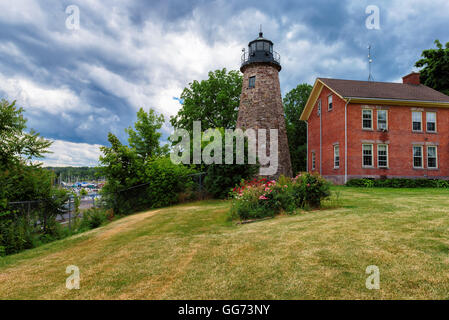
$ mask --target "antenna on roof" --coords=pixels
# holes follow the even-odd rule
[[[263,35],[262,28],[262,24],[260,24],[259,32],[259,36],[262,37]]]
[[[368,56],[369,70],[369,74],[368,81],[374,81],[374,79],[372,75],[371,68],[372,63],[373,61],[371,57],[371,44],[369,44],[368,47]]]

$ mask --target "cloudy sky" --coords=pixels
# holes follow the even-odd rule
[[[181,107],[175,99],[190,82],[207,78],[208,71],[222,68],[239,69],[241,49],[258,34],[259,24],[263,25],[264,36],[275,42],[275,50],[281,54],[282,69],[280,79],[283,94],[304,81],[313,84],[316,77],[328,77],[363,80],[368,78],[367,45],[371,43],[374,60],[373,75],[376,81],[400,81],[401,77],[411,71],[422,50],[433,47],[433,40],[449,41],[449,0],[349,1],[340,0],[286,1],[189,1],[73,0],[69,1],[53,0],[0,0],[0,97],[15,101],[25,109],[29,127],[35,129],[45,137],[54,140],[53,153],[43,160],[46,165],[96,165],[99,154],[98,146],[107,144],[107,132],[113,132],[125,143],[124,129],[132,124],[139,108],[152,108],[165,115],[166,120]],[[367,29],[366,24],[366,9],[370,4],[379,7],[380,29]],[[79,28],[73,28],[73,11],[66,9],[71,5],[79,8]],[[164,128],[164,138],[171,130],[168,123]]]

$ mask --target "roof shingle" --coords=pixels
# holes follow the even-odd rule
[[[318,78],[319,80],[345,98],[372,98],[383,99],[406,100],[437,102],[442,102],[449,103],[449,96],[424,85],[419,85],[395,83],[364,81],[335,79],[325,78]]]

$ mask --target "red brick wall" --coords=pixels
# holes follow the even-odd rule
[[[449,123],[449,109],[441,108],[420,108],[404,106],[389,106],[348,104],[348,179],[366,177],[379,178],[383,176],[390,177],[425,178],[424,177],[449,179]],[[324,87],[319,99],[322,101],[322,162],[321,172],[324,177],[338,183],[344,183],[345,147],[344,149],[344,112],[345,102],[333,93],[333,110],[329,112],[327,98],[331,91]],[[308,170],[312,173],[312,152],[315,151],[316,157],[316,172],[320,173],[320,120],[317,114],[317,104],[308,119]],[[389,169],[377,168],[377,144],[388,144]],[[362,168],[362,147],[364,143],[373,144],[373,168]],[[438,152],[438,169],[427,169],[427,145],[436,145]],[[423,169],[413,169],[413,161],[412,150],[413,145],[423,145]],[[388,110],[388,132],[377,131],[377,112],[380,108]],[[371,108],[373,112],[373,130],[362,130],[362,108]],[[437,112],[437,133],[426,133],[426,112]],[[422,133],[412,132],[412,110],[422,111]],[[340,167],[335,170],[334,165],[333,144],[339,143],[340,151]]]
[[[449,126],[449,110],[442,108],[419,108],[404,106],[382,106],[349,104],[348,109],[348,176],[353,177],[377,177],[381,176],[394,177],[430,177],[449,178],[449,171],[447,165],[449,158],[448,148]],[[389,162],[389,169],[377,169],[377,145],[380,141],[388,144]],[[363,142],[373,143],[374,168],[362,168],[362,146]],[[438,169],[427,169],[427,145],[437,145],[438,155]],[[373,108],[373,131],[362,129],[362,107]],[[377,111],[381,108],[388,110],[388,132],[377,131]],[[413,154],[412,147],[414,145],[423,145],[423,169],[413,169]],[[437,112],[437,133],[426,133],[426,112]],[[412,132],[412,110],[422,111],[422,121],[423,133]]]
[[[345,102],[324,86],[318,101],[321,100],[322,106],[322,117],[321,121],[322,139],[322,156],[321,171],[322,175],[336,182],[344,176],[344,110]],[[309,118],[308,125],[308,170],[312,173],[312,158],[311,153],[315,150],[316,156],[316,172],[320,173],[320,120],[317,114],[317,102]],[[340,150],[340,164],[339,168],[334,168],[334,144],[338,143]],[[333,106],[332,110],[328,110],[328,96],[332,94]]]

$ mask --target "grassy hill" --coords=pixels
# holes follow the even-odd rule
[[[15,255],[0,259],[0,299],[389,299],[396,298],[449,299],[449,191],[432,189],[357,189],[340,187],[334,189],[339,195],[339,208],[305,212],[292,216],[280,216],[273,219],[240,226],[226,220],[230,203],[225,201],[204,201],[140,213],[121,219],[101,228]],[[67,265],[76,265],[81,269],[81,290],[66,290]],[[367,290],[365,268],[374,264],[380,268],[380,290]]]

